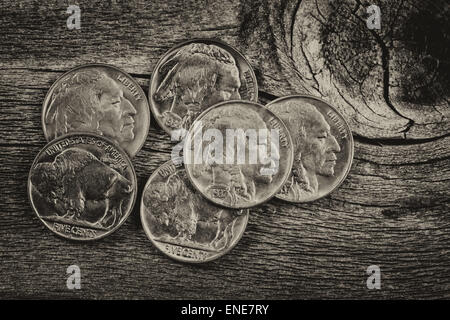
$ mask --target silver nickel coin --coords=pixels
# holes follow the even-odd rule
[[[351,167],[354,153],[354,146],[352,133],[347,123],[341,114],[327,102],[317,97],[300,95],[293,95],[276,99],[265,106],[279,117],[289,129],[294,146],[294,162],[292,172],[286,183],[276,197],[287,201],[296,203],[313,201],[325,196],[337,188],[345,179]]]
[[[157,169],[150,177],[144,189],[141,204],[141,219],[143,227],[147,236],[158,249],[170,257],[182,262],[199,263],[210,261],[218,258],[230,251],[238,242],[244,233],[249,216],[248,209],[244,210],[229,209],[217,206],[203,198],[199,192],[192,187],[182,164],[168,161]]]
[[[98,135],[82,133],[74,133],[57,138],[46,145],[39,153],[35,159],[30,170],[28,181],[28,194],[32,207],[39,218],[50,230],[63,237],[76,240],[95,240],[106,236],[118,229],[128,217],[134,205],[137,191],[136,175],[132,164],[125,151],[108,139]]]
[[[132,157],[141,149],[147,137],[150,124],[150,112],[147,98],[139,84],[129,75],[117,67],[104,64],[89,64],[80,66],[69,71],[56,80],[48,92],[43,103],[42,122],[45,138],[50,141],[62,135],[72,132],[90,132],[109,138],[119,145]]]
[[[195,119],[200,113],[215,104],[227,100],[241,100],[257,101],[258,91],[256,78],[252,68],[246,58],[235,49],[223,42],[217,40],[203,39],[195,39],[180,44],[172,48],[163,56],[156,66],[153,72],[149,91],[149,101],[152,112],[160,127],[169,134],[175,133],[174,139],[182,139],[184,130],[188,130]],[[178,134],[175,130],[180,130]]]
[[[205,197],[216,204],[231,208],[249,208],[260,204],[268,200],[276,194],[285,182],[291,172],[293,160],[293,148],[291,138],[287,129],[281,120],[274,114],[262,105],[247,101],[227,101],[218,104],[203,112],[194,123],[186,136],[183,151],[183,159],[188,176],[195,187]]]

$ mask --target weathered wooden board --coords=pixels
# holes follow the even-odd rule
[[[37,1],[0,1],[0,134],[1,138],[0,297],[5,298],[204,298],[450,298],[450,202],[449,39],[448,31],[450,11],[446,1],[421,1],[421,7],[413,1],[372,1],[381,7],[383,29],[372,31],[365,26],[367,2],[306,0],[300,1],[245,0],[205,1],[78,1],[81,11],[81,30],[69,30],[66,25],[68,1],[59,0]],[[218,38],[240,49],[254,66],[260,88],[260,99],[263,103],[285,94],[306,93],[320,96],[334,104],[349,120],[355,139],[355,158],[350,174],[340,188],[327,197],[313,203],[294,205],[274,200],[252,210],[247,231],[236,248],[219,260],[199,266],[174,262],[162,254],[147,240],[140,223],[138,204],[124,225],[114,234],[100,241],[89,243],[71,242],[55,236],[41,224],[29,205],[26,189],[28,171],[35,156],[45,143],[41,127],[41,106],[48,88],[63,72],[80,64],[98,62],[113,64],[132,74],[147,94],[151,73],[160,56],[173,45],[194,37]],[[153,121],[145,146],[133,160],[138,178],[140,196],[147,178],[157,167],[170,158],[171,144],[169,138]],[[66,268],[73,264],[81,266],[82,290],[68,290]],[[366,268],[378,264],[382,273],[381,290],[368,290]]]

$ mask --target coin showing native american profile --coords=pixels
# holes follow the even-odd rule
[[[244,233],[248,220],[248,209],[229,209],[218,206],[208,201],[196,190],[192,186],[181,163],[170,160],[158,168],[150,177],[144,189],[141,204],[141,221],[146,234],[156,247],[170,257],[179,261],[197,263],[210,261],[218,258],[226,253],[236,245]]]
[[[50,141],[62,135],[72,132],[90,132],[109,138],[119,145],[132,157],[141,149],[148,134],[150,123],[150,112],[147,99],[140,85],[134,81],[132,77],[120,69],[110,65],[102,64],[89,64],[72,69],[60,77],[51,87],[44,100],[42,114],[42,122],[45,138]]]
[[[293,95],[276,99],[265,106],[279,117],[285,124],[289,130],[294,146],[294,160],[292,172],[287,181],[276,197],[291,202],[308,202],[318,199],[327,195],[337,188],[345,179],[351,167],[354,150],[352,133],[345,119],[336,109],[322,99],[313,96]]]
[[[76,240],[93,240],[101,238],[112,233],[126,220],[134,205],[137,189],[136,175],[132,163],[124,150],[107,138],[93,134],[81,133],[75,133],[62,136],[48,143],[39,153],[33,163],[29,174],[28,185],[28,193],[32,207],[39,218],[50,230],[63,237]]]
[[[180,44],[169,50],[160,60],[153,71],[149,92],[149,101],[152,112],[159,125],[175,139],[181,139],[199,114],[216,103],[229,100],[241,100],[257,101],[258,90],[256,78],[252,68],[246,58],[235,49],[221,41],[206,39],[196,39]]]
[[[284,123],[273,113],[261,105],[253,102],[236,100],[219,103],[203,112],[193,124],[185,138],[183,150],[183,159],[189,179],[198,191],[208,199],[216,204],[231,208],[249,208],[260,204],[268,200],[276,194],[285,182],[291,172],[293,160],[293,147],[290,135]]]

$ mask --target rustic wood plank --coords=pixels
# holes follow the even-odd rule
[[[65,26],[67,1],[49,1],[45,4],[34,1],[20,0],[15,6],[0,3],[0,96],[1,174],[0,259],[0,296],[4,298],[191,298],[445,298],[450,298],[450,219],[450,134],[447,102],[417,106],[392,99],[402,116],[394,112],[383,94],[374,96],[368,106],[357,101],[359,97],[331,76],[335,71],[317,65],[325,53],[310,44],[320,38],[320,28],[310,15],[332,15],[327,1],[195,1],[185,2],[133,1],[111,1],[111,6],[89,1],[79,1],[82,12],[82,30],[68,30]],[[266,102],[284,94],[307,93],[321,96],[335,104],[349,120],[355,137],[355,159],[349,175],[340,188],[327,197],[313,203],[294,205],[274,200],[252,210],[248,228],[241,242],[228,254],[216,261],[200,266],[174,262],[159,252],[146,237],[140,224],[138,203],[124,225],[114,234],[97,242],[80,244],[56,237],[41,224],[29,205],[26,190],[28,171],[35,156],[45,144],[40,122],[42,101],[49,87],[64,71],[83,63],[102,62],[117,65],[133,75],[147,94],[150,75],[159,57],[174,44],[195,37],[213,37],[222,39],[241,50],[254,65],[260,87],[260,101]],[[143,148],[133,160],[138,177],[139,199],[146,180],[156,168],[170,158],[172,142],[153,120],[149,135]],[[82,290],[72,291],[66,288],[66,267],[78,263],[82,273]],[[366,288],[366,268],[374,263],[382,269],[382,289],[374,291]],[[392,21],[396,12],[385,11],[385,1],[378,1],[382,9]],[[394,7],[405,16],[409,11],[401,7]],[[364,2],[356,13],[366,7]]]

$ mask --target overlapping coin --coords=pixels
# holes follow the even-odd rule
[[[144,143],[147,136],[150,124],[150,113],[147,99],[141,87],[125,72],[113,66],[102,64],[88,64],[73,69],[64,74],[52,85],[43,103],[42,122],[45,136],[48,141],[70,132],[89,132],[108,137],[118,144],[132,157],[138,152]]]
[[[181,139],[183,130],[178,131],[178,135],[173,131],[181,129],[188,130],[195,119],[200,113],[216,103],[229,100],[238,99],[256,101],[258,92],[256,77],[250,65],[243,55],[228,45],[219,41],[207,39],[196,39],[178,45],[167,52],[158,63],[153,72],[149,92],[149,100],[152,112],[159,125],[168,133],[175,133],[174,139]]]
[[[294,146],[294,162],[292,172],[287,182],[277,195],[278,198],[292,202],[306,202],[315,200],[327,195],[339,186],[347,176],[352,163],[354,150],[352,133],[346,121],[338,111],[326,102],[318,98],[311,96],[294,95],[280,98],[269,103],[266,107],[283,120],[290,132]]]
[[[148,237],[158,249],[170,257],[183,262],[206,262],[218,258],[233,248],[239,241],[246,227],[248,219],[248,210],[239,210],[223,208],[215,205],[203,198],[200,193],[193,188],[182,164],[168,161],[156,170],[149,179],[144,189],[141,204],[141,219],[143,227]]]
[[[188,177],[197,190],[208,199],[217,204],[231,208],[247,208],[255,206],[268,200],[278,192],[290,174],[293,161],[293,146],[288,130],[279,118],[263,106],[253,102],[243,101],[228,101],[217,104],[201,114],[194,123],[186,136],[183,157]]]
[[[31,168],[28,181],[28,193],[33,209],[41,221],[53,232],[66,238],[78,240],[92,240],[101,238],[113,232],[125,221],[132,209],[135,201],[137,187],[134,169],[126,153],[117,145],[104,137],[92,134],[81,133],[79,134],[70,134],[57,138],[46,145],[36,157]]]

